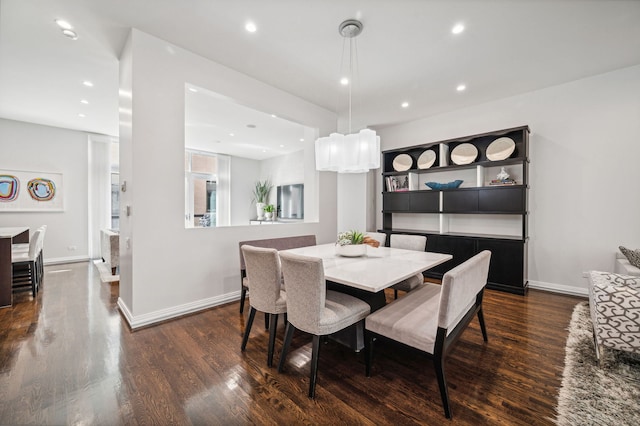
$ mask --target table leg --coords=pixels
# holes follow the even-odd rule
[[[8,307],[12,305],[12,263],[11,259],[12,247],[12,238],[0,238],[0,307]]]

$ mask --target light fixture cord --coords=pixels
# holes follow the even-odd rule
[[[352,97],[353,75],[353,43],[355,43],[355,37],[350,37],[349,54],[349,85],[349,134],[353,133],[352,132]]]

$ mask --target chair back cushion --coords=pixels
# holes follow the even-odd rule
[[[287,310],[288,320],[298,329],[311,333],[316,333],[319,328],[320,318],[325,305],[326,297],[326,286],[322,259],[283,252],[280,255],[284,280],[287,286]]]
[[[303,235],[301,236],[297,236],[277,238],[256,240],[243,241],[239,242],[239,248],[246,244],[256,247],[272,248],[279,250],[283,250],[316,245],[316,235]],[[245,262],[240,249],[240,269],[245,270]]]
[[[439,311],[438,326],[451,331],[464,316],[475,302],[477,294],[485,287],[487,281],[491,252],[487,250],[485,250],[447,272],[443,277]]]
[[[29,260],[34,260],[39,254],[43,232],[41,229],[37,229],[33,234],[30,239],[29,244]]]
[[[418,251],[425,251],[426,247],[427,237],[425,236],[414,235],[394,234],[390,234],[390,247],[395,248]]]
[[[374,239],[380,243],[380,246],[385,246],[386,240],[387,235],[385,233],[371,232],[366,232],[365,235],[370,237]]]
[[[286,312],[286,303],[283,299],[285,294],[281,294],[281,270],[278,251],[275,249],[256,247],[248,245],[244,245],[241,249],[246,263],[246,270],[248,279],[251,284],[250,305],[261,312],[274,313],[281,313]]]

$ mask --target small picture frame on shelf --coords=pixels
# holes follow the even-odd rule
[[[387,176],[386,179],[387,191],[390,192],[409,191],[409,175],[398,175],[396,176]]]

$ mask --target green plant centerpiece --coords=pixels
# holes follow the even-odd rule
[[[336,254],[348,257],[356,257],[365,255],[367,250],[364,241],[365,236],[364,233],[354,230],[338,233],[338,238],[336,242]]]
[[[274,205],[272,204],[267,204],[263,209],[264,213],[265,211],[265,216],[267,220],[272,220],[275,209]]]
[[[268,202],[270,192],[273,186],[269,179],[262,181],[256,181],[253,191],[253,202],[255,202],[258,221],[265,219],[264,211],[265,203]]]

